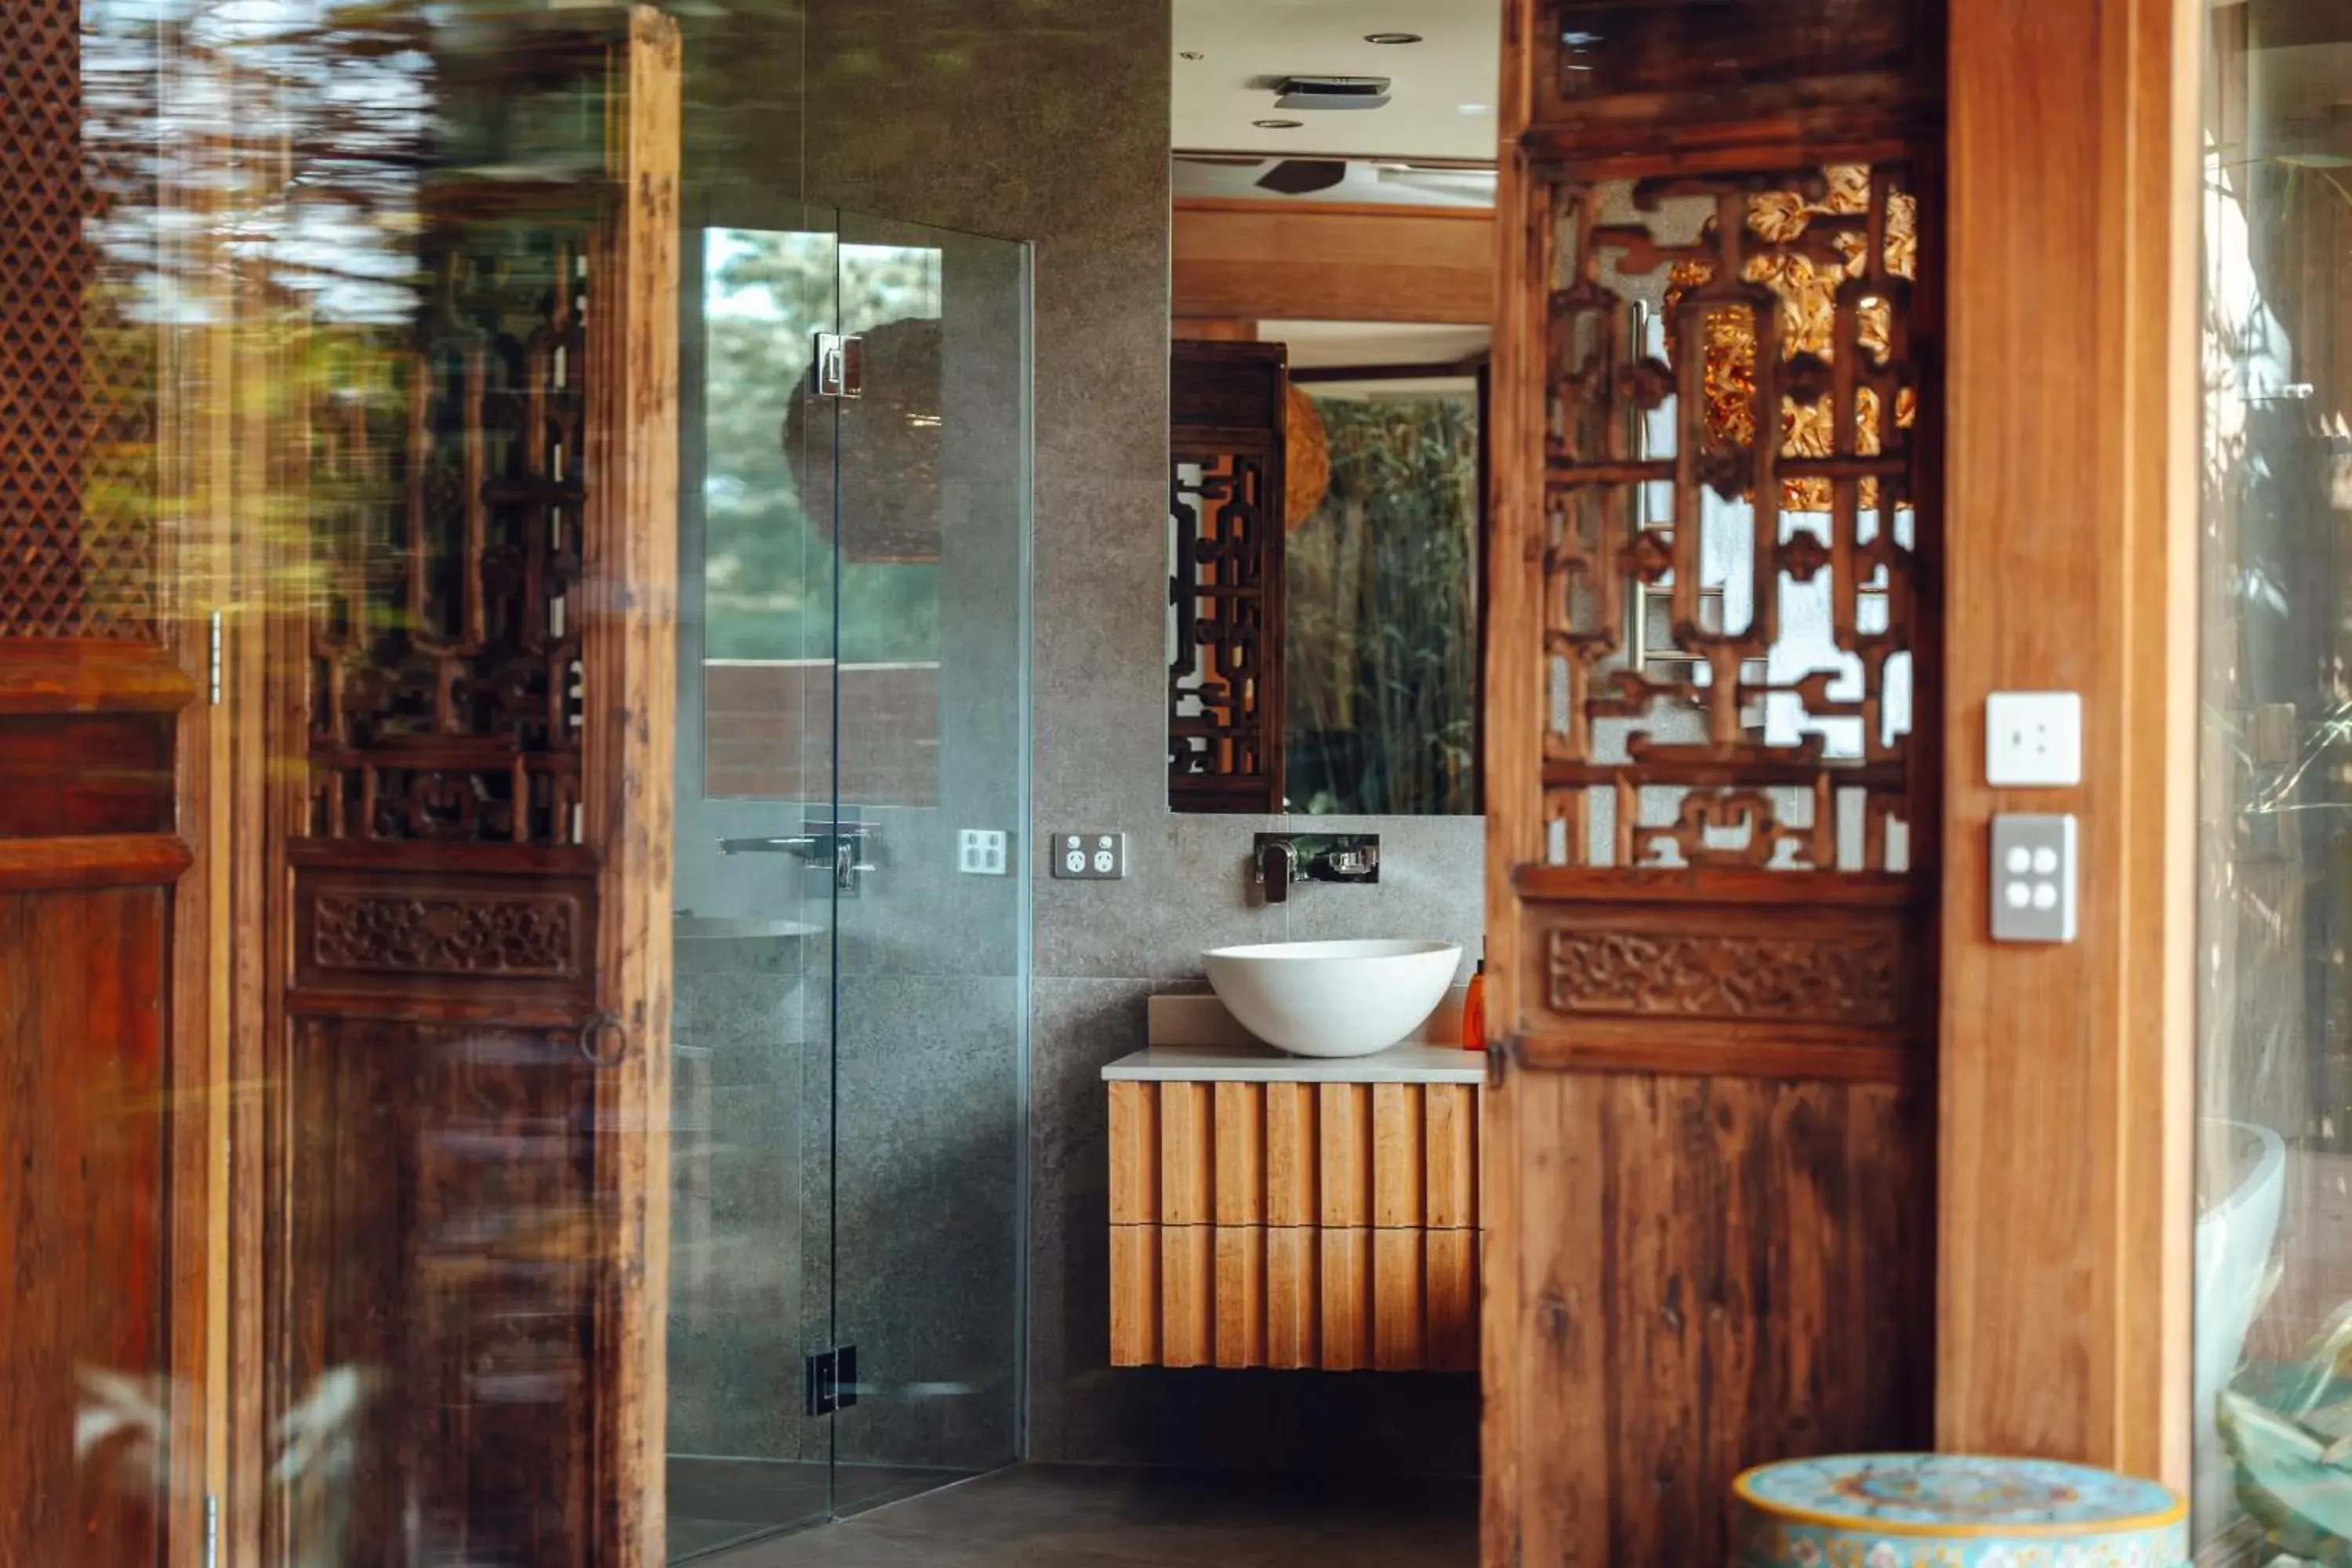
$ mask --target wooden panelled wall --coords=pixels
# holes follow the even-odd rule
[[[1179,319],[1362,321],[1483,324],[1491,319],[1496,215],[1486,209],[1192,198],[1174,202],[1171,221],[1171,313]],[[1208,336],[1179,327],[1178,336]]]
[[[205,721],[163,582],[173,567],[156,531],[165,472],[150,335],[112,308],[140,274],[138,246],[102,247],[88,218],[154,199],[138,184],[139,124],[89,124],[79,7],[73,0],[15,0],[0,16],[0,1249],[13,1273],[0,1320],[0,1563],[122,1565],[194,1561],[194,1502],[201,1496],[205,1207],[209,1188],[203,1148],[206,983],[193,758],[202,753]]]
[[[1486,702],[1491,1007],[1507,1033],[1486,1119],[1485,1561],[1498,1567],[1721,1563],[1729,1483],[1745,1465],[1806,1453],[1920,1446],[1929,1435],[1940,668],[1940,5],[1919,0],[1740,7],[1612,6],[1607,26],[1559,0],[1513,0],[1506,8]]]
[[[1121,1081],[1110,1084],[1111,1364],[1139,1365],[1459,1371],[1476,1365],[1477,1089],[1463,1084]]]

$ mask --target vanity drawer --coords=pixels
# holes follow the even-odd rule
[[[1120,1365],[1466,1371],[1477,1366],[1478,1088],[1460,1083],[1118,1080],[1110,1088],[1111,1363]]]

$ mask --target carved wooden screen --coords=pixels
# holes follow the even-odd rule
[[[1916,180],[1902,163],[1843,164],[1772,175],[1660,176],[1636,181],[1557,180],[1544,187],[1560,263],[1549,312],[1542,650],[1548,665],[1542,773],[1551,864],[1902,871],[1916,812],[1912,676],[1920,625],[1922,466]]]
[[[1283,805],[1283,584],[1285,520],[1284,419],[1287,352],[1279,344],[1179,342],[1174,346],[1171,374],[1171,528],[1170,805],[1177,811],[1278,813]]]
[[[551,222],[525,229],[444,233],[427,253],[437,283],[411,344],[391,353],[373,384],[331,389],[316,422],[320,489],[339,500],[316,536],[325,603],[312,636],[310,837],[565,847],[581,843],[582,600],[589,228]]]
[[[1932,1072],[1938,484],[1935,359],[1938,14],[1924,0],[1796,0],[1783,7],[1513,0],[1507,52],[1487,655],[1490,1003],[1508,1037],[1490,1056],[1486,1301],[1488,1563],[1718,1563],[1729,1482],[1743,1466],[1801,1453],[1917,1446],[1927,1436],[1932,1127],[1922,1113]]]

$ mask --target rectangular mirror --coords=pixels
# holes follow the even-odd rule
[[[1480,815],[1481,616],[1484,595],[1486,360],[1492,332],[1492,168],[1328,160],[1324,184],[1300,197],[1278,195],[1301,176],[1300,163],[1178,153],[1175,168],[1168,636],[1171,806],[1179,811],[1343,816]]]

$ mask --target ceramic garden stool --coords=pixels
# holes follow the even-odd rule
[[[1762,1466],[1739,1476],[1734,1489],[1735,1568],[2182,1568],[2188,1562],[2186,1508],[2180,1498],[2166,1487],[2094,1468],[2046,1461],[1957,1455],[1896,1454],[1828,1457]]]

